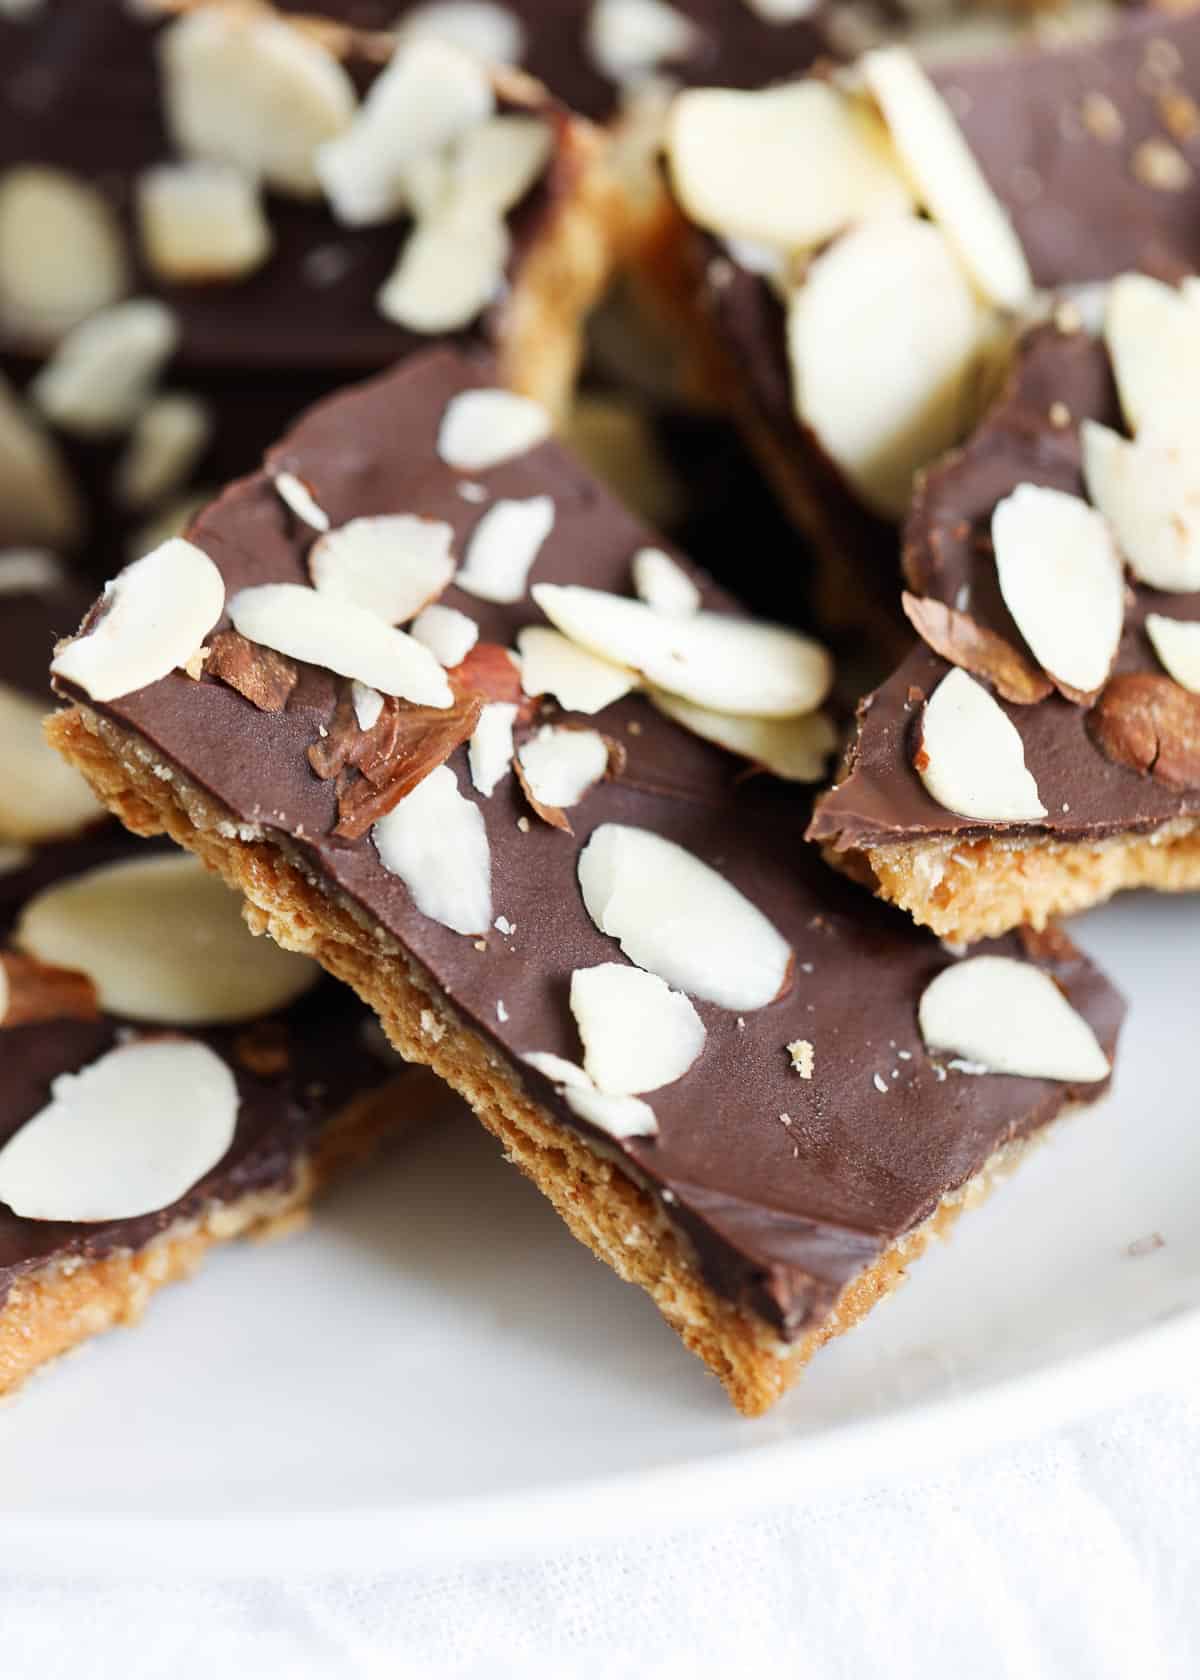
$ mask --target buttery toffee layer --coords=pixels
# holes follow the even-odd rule
[[[419,912],[404,882],[385,867],[373,836],[339,838],[337,785],[314,774],[307,754],[344,726],[347,681],[301,663],[282,710],[261,710],[202,666],[199,681],[177,670],[138,692],[100,704],[67,683],[62,690],[132,738],[152,762],[285,851],[329,894],[343,898],[410,955],[432,990],[500,1054],[556,1121],[604,1151],[659,1201],[665,1217],[692,1240],[706,1283],[792,1340],[828,1311],[842,1286],[967,1180],[1005,1143],[1033,1132],[1098,1085],[980,1074],[924,1048],[916,1005],[931,980],[955,961],[944,947],[827,870],[803,838],[807,799],[671,722],[638,692],[568,724],[599,730],[619,745],[608,774],[567,811],[573,834],[539,819],[511,773],[482,798],[460,746],[447,761],[460,794],[480,815],[488,841],[494,925],[472,938]],[[549,498],[554,520],[535,557],[527,584],[579,584],[627,596],[633,556],[656,540],[558,445],[548,440],[479,471],[454,470],[439,454],[439,433],[451,399],[495,382],[487,362],[438,350],[309,413],[268,457],[266,470],[234,486],[196,521],[188,536],[220,568],[228,599],[248,585],[309,583],[308,558],[316,533],[281,500],[275,475],[295,474],[335,529],[357,518],[404,513],[449,523],[458,558],[499,501]],[[622,959],[588,915],[576,876],[580,851],[600,826],[614,823],[651,831],[712,866],[768,918],[793,952],[784,993],[765,1007],[739,1012],[694,999],[707,1043],[687,1073],[649,1094],[657,1135],[616,1138],[579,1117],[556,1084],[523,1059],[533,1051],[577,1061],[580,1035],[568,1001],[573,971]],[[1124,1006],[1111,986],[1066,940],[1059,935],[992,942],[989,951],[1026,958],[1050,973],[1111,1057]],[[543,620],[528,594],[507,604],[489,601],[453,583],[439,601],[474,620],[481,643],[512,647],[519,630]],[[736,615],[740,609],[682,560],[708,609]],[[524,731],[562,715],[543,699]]]

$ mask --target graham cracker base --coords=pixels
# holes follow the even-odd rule
[[[246,918],[253,931],[268,933],[285,947],[307,953],[355,990],[377,1014],[390,1041],[405,1059],[426,1064],[468,1102],[485,1127],[499,1139],[508,1158],[538,1186],[578,1239],[625,1280],[644,1288],[685,1344],[720,1379],[739,1412],[758,1416],[779,1399],[821,1345],[850,1327],[902,1281],[909,1264],[1014,1165],[1027,1144],[1023,1141],[1002,1146],[973,1179],[949,1192],[926,1221],[891,1244],[874,1264],[849,1282],[826,1317],[790,1346],[761,1318],[707,1287],[685,1238],[664,1218],[658,1203],[608,1157],[565,1128],[525,1092],[521,1074],[460,1020],[429,976],[391,942],[372,931],[348,904],[321,891],[275,842],[240,834],[230,815],[152,755],[135,737],[78,705],[49,720],[50,740],[87,778],[100,798],[135,834],[165,833],[201,858],[246,899]]]

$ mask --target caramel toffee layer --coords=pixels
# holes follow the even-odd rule
[[[830,872],[801,840],[807,801],[670,723],[636,694],[585,720],[625,746],[625,768],[570,808],[573,837],[537,820],[509,775],[488,799],[474,793],[461,747],[449,761],[461,791],[482,812],[490,845],[493,907],[506,931],[464,938],[418,912],[400,879],[383,867],[370,834],[354,842],[334,837],[336,788],[311,772],[305,752],[333,722],[340,681],[305,665],[284,711],[266,714],[208,675],[196,682],[178,672],[117,702],[91,706],[244,823],[257,825],[329,891],[350,901],[403,947],[462,1019],[508,1059],[554,1118],[614,1156],[692,1239],[708,1284],[793,1338],[828,1310],[841,1286],[975,1173],[1000,1145],[1040,1128],[1082,1092],[1057,1082],[962,1074],[935,1064],[917,1033],[916,1004],[927,982],[952,959],[938,943]],[[578,1119],[549,1082],[520,1059],[533,1050],[577,1060],[580,1041],[567,999],[573,969],[621,960],[616,944],[595,929],[575,879],[579,848],[603,822],[638,826],[675,841],[715,867],[768,916],[794,949],[792,984],[776,1003],[741,1016],[698,1000],[708,1045],[686,1075],[651,1094],[659,1136],[617,1142]],[[286,469],[302,477],[335,527],[358,516],[411,512],[451,523],[457,555],[497,497],[552,496],[556,521],[532,569],[531,582],[578,583],[627,594],[631,559],[648,532],[552,441],[472,477],[486,499],[439,459],[435,442],[446,403],[464,389],[491,383],[489,367],[448,351],[431,353],[310,413],[269,457],[268,471],[238,483],[197,521],[190,536],[220,567],[229,593],[250,584],[308,581],[306,558],[313,534],[284,507],[268,473]],[[1059,936],[1027,946],[1014,936],[990,948],[1032,957],[1054,974],[1111,1054],[1123,1009],[1116,992]],[[541,616],[530,600],[495,606],[452,586],[441,599],[477,620],[482,641],[511,646],[517,631]],[[786,1045],[808,1039],[816,1056],[811,1080],[794,1071]],[[737,610],[704,576],[694,573],[710,608]]]
[[[1040,822],[1005,825],[959,816],[938,804],[926,790],[912,765],[912,733],[921,705],[952,667],[921,643],[885,685],[861,704],[858,734],[838,786],[820,798],[808,836],[844,851],[958,835],[1048,836],[1060,841],[1086,841],[1156,829],[1174,819],[1200,815],[1200,786],[1182,790],[1113,762],[1100,750],[1088,728],[1088,709],[1057,694],[1026,706],[997,700],[1022,737],[1025,759],[1048,813]],[[1107,351],[1101,342],[1082,332],[1066,333],[1047,325],[1026,338],[1006,391],[967,445],[926,474],[903,536],[907,587],[917,594],[964,607],[975,621],[1020,649],[1024,643],[1001,599],[989,533],[994,505],[1023,482],[1083,495],[1078,426],[1089,417],[1123,432]],[[1200,594],[1164,593],[1132,580],[1114,673],[1164,673],[1144,630],[1150,612],[1194,621],[1200,618]],[[1050,409],[1071,416],[1066,426],[1054,425]]]

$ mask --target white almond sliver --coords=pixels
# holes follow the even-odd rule
[[[713,233],[791,251],[810,249],[858,222],[889,211],[905,211],[913,202],[885,128],[867,102],[811,78],[782,87],[751,93],[720,89],[689,90],[676,97],[669,115],[666,149],[674,190],[689,218]]]
[[[27,594],[47,594],[61,586],[67,579],[61,560],[49,549],[31,548],[0,549],[0,596]]]
[[[699,588],[683,568],[664,550],[646,546],[636,552],[632,561],[632,572],[635,592],[641,600],[658,611],[674,616],[687,617],[700,610],[702,597]]]
[[[146,298],[130,300],[92,316],[68,334],[29,387],[29,396],[42,413],[57,426],[85,437],[102,437],[129,427],[144,406],[161,371],[178,344],[179,330],[175,315],[161,302]]]
[[[747,716],[785,717],[811,711],[823,701],[832,679],[831,663],[826,651],[808,637],[781,627],[713,612],[701,612],[685,618],[672,618],[640,602],[580,586],[534,585],[533,598],[559,630],[575,642],[606,659],[639,671],[652,684],[709,709]]]
[[[51,1101],[20,1128],[0,1151],[0,1199],[20,1218],[92,1224],[141,1217],[174,1204],[221,1161],[233,1140],[239,1104],[236,1080],[228,1065],[208,1046],[182,1037],[142,1040],[117,1047],[77,1073],[63,1073],[51,1082]]]
[[[925,706],[922,718],[922,766],[917,773],[932,798],[945,808],[960,815],[985,820],[1007,822],[1035,821],[1046,816],[1035,781],[1025,765],[1023,741],[1015,726],[988,691],[961,669],[954,669],[942,680]]]
[[[1124,627],[1124,570],[1105,519],[1079,497],[1026,482],[998,503],[993,513],[991,532],[1000,587],[1004,602],[1033,655],[1049,676],[1084,694],[1096,692],[1108,677]]]
[[[550,1052],[529,1052],[523,1057],[524,1061],[557,1085],[587,1090],[594,1089],[593,1083],[582,1067]]]
[[[1179,620],[1161,614],[1149,613],[1145,621],[1146,632],[1160,661],[1171,677],[1184,688],[1194,693],[1200,693],[1200,622]]]
[[[687,58],[705,38],[685,14],[663,0],[593,0],[586,26],[585,44],[591,61],[609,79],[619,83],[640,80],[661,67]]]
[[[1116,278],[1107,289],[1104,333],[1125,418],[1133,433],[1150,432],[1193,437],[1200,424],[1200,311],[1180,291],[1139,273]]]
[[[439,429],[437,444],[438,456],[453,469],[464,472],[479,472],[530,451],[549,436],[553,425],[548,411],[533,399],[500,389],[480,388],[459,393],[448,402]]]
[[[396,267],[377,294],[376,304],[383,317],[411,331],[428,334],[451,333],[471,323],[497,298],[503,286],[511,243],[504,220],[492,210],[452,206],[417,224],[403,248]]]
[[[620,699],[638,685],[638,678],[633,671],[587,651],[556,630],[543,626],[529,626],[518,632],[516,639],[521,658],[521,680],[523,692],[533,697],[548,695],[557,700],[564,710],[591,715]]]
[[[554,143],[550,124],[538,117],[515,114],[503,114],[492,117],[464,132],[453,146],[449,160],[446,188],[456,206],[489,212],[502,218],[520,202],[546,170]]]
[[[278,584],[244,588],[228,604],[233,626],[245,637],[285,655],[360,681],[383,692],[415,703],[445,709],[453,704],[453,695],[442,668],[427,649],[365,608],[300,585]]]
[[[85,632],[61,646],[49,668],[54,675],[83,689],[91,698],[102,702],[116,699],[152,684],[184,665],[196,653],[224,610],[225,592],[222,575],[211,559],[192,543],[174,537],[122,570],[105,588],[101,613]]]
[[[0,842],[40,842],[72,835],[99,817],[100,808],[83,777],[51,748],[43,732],[47,706],[0,681],[0,739],[3,743],[4,774],[0,779]]]
[[[475,620],[457,609],[435,604],[425,608],[410,626],[410,634],[430,650],[444,667],[453,668],[460,664],[479,640],[479,627]]]
[[[448,523],[409,514],[360,517],[321,536],[309,552],[309,570],[315,588],[326,598],[353,603],[391,625],[406,623],[444,591],[454,576],[455,566],[451,552],[454,530]]]
[[[786,719],[767,719],[733,716],[699,707],[655,688],[648,692],[654,705],[671,719],[693,733],[744,758],[781,779],[807,783],[825,780],[829,758],[837,744],[837,732],[826,714],[817,712]]]
[[[539,804],[565,809],[576,805],[592,787],[607,774],[609,747],[604,737],[595,731],[545,725],[522,744],[517,755],[529,792]]]
[[[586,909],[599,930],[617,939],[626,957],[675,988],[737,1011],[761,1008],[774,1000],[786,986],[793,961],[791,947],[760,910],[721,874],[678,845],[646,829],[611,823],[596,828],[578,856],[578,876]]]
[[[1081,428],[1084,475],[1089,497],[1109,523],[1124,557],[1137,578],[1154,588],[1172,593],[1200,590],[1200,454],[1182,431],[1176,440],[1151,433],[1132,443],[1097,422],[1085,420]]]
[[[40,166],[18,166],[0,174],[0,320],[10,334],[53,340],[92,314],[117,302],[129,288],[129,266],[117,213],[99,191],[61,170]]]
[[[640,1098],[629,1096],[617,1097],[586,1087],[568,1085],[562,1093],[564,1100],[576,1115],[617,1140],[658,1135],[658,1122],[651,1107]]]
[[[185,157],[230,164],[279,191],[302,197],[317,197],[320,187],[314,161],[317,148],[345,131],[355,115],[358,100],[349,74],[333,55],[309,35],[262,10],[207,6],[191,11],[164,30],[159,40],[166,120],[175,145]]]
[[[351,685],[351,698],[357,723],[361,730],[368,731],[374,727],[382,713],[384,705],[384,697],[376,690],[354,679]]]
[[[433,771],[371,830],[382,865],[404,882],[419,912],[463,935],[482,935],[491,927],[493,916],[490,881],[490,850],[484,820],[479,808],[461,795],[453,771],[443,764]]]
[[[171,855],[120,860],[52,885],[27,902],[15,927],[16,946],[47,965],[82,971],[94,982],[101,1008],[114,1015],[171,1026],[196,1027],[256,1019],[286,1007],[316,982],[320,971],[312,960],[285,950],[266,937],[253,937],[243,921],[238,898],[193,856]]]
[[[300,520],[311,528],[323,533],[330,530],[330,518],[316,501],[308,486],[293,473],[282,471],[275,474],[273,481],[274,487],[285,504]]]
[[[56,442],[30,409],[21,403],[0,374],[0,518],[6,542],[68,547],[77,542],[83,527],[82,507],[65,461]]]
[[[431,34],[490,63],[519,64],[525,54],[525,31],[520,19],[509,7],[494,0],[432,0],[403,15],[396,30],[403,37],[422,33]]]
[[[501,779],[510,772],[514,749],[513,730],[519,707],[510,702],[489,702],[484,706],[468,747],[468,762],[473,786],[486,797],[490,797]]]
[[[907,512],[914,473],[959,440],[969,421],[969,402],[983,345],[983,317],[969,283],[946,240],[932,223],[907,216],[884,216],[868,222],[837,240],[814,260],[787,308],[787,337],[795,412],[866,503],[884,517],[895,519]]]
[[[810,15],[818,9],[819,0],[742,0],[752,12],[768,24],[785,25]]]
[[[157,165],[142,172],[137,184],[137,207],[141,245],[149,268],[167,283],[192,284],[240,278],[258,269],[271,253],[272,237],[255,180],[228,164],[198,161],[189,163]]]
[[[951,109],[914,55],[904,47],[890,46],[867,53],[860,62],[861,76],[879,104],[897,151],[918,196],[954,248],[984,296],[998,307],[1016,311],[1028,303],[1034,287],[1026,256],[1005,209],[988,184]]]
[[[212,415],[207,405],[190,395],[169,393],[152,399],[134,423],[127,446],[117,466],[114,489],[118,500],[129,509],[144,510],[174,493],[187,481],[212,436]]]
[[[653,1091],[682,1077],[703,1052],[707,1032],[688,996],[673,990],[657,975],[621,964],[608,963],[572,972],[569,1001],[584,1047],[584,1068],[596,1087],[606,1095],[629,1096]]]
[[[1111,1066],[1091,1027],[1071,1005],[1050,976],[1032,964],[1002,956],[979,956],[965,959],[943,970],[924,991],[919,1004],[919,1025],[926,1045],[930,1050],[949,1051],[994,1073],[1086,1083],[1107,1079]]]
[[[521,600],[526,593],[529,573],[555,522],[555,506],[551,496],[541,495],[523,500],[502,499],[495,502],[479,521],[468,544],[463,567],[456,580],[457,586],[478,598],[497,603],[509,603]]]

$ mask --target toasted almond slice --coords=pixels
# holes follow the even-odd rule
[[[520,202],[546,170],[554,143],[550,125],[539,117],[516,114],[503,114],[492,117],[461,134],[451,151],[446,189],[456,205],[503,217]]]
[[[521,657],[521,681],[524,692],[533,697],[550,695],[566,710],[592,715],[618,700],[639,684],[633,671],[587,651],[557,631],[544,626],[529,626],[518,632],[516,640]]]
[[[397,265],[376,296],[377,307],[387,319],[414,332],[431,334],[453,332],[471,323],[495,300],[503,286],[511,242],[503,218],[491,209],[451,205],[418,224],[404,246]]]
[[[440,459],[457,471],[479,472],[530,451],[547,438],[553,426],[548,411],[533,399],[500,389],[479,388],[459,393],[448,403],[439,428],[437,448]]]
[[[1135,576],[1152,587],[1169,592],[1189,592],[1200,588],[1200,456],[1181,432],[1177,440],[1151,433],[1133,443],[1094,421],[1085,420],[1081,428],[1085,480],[1090,498],[1110,524],[1118,544]]]
[[[428,650],[363,606],[298,585],[278,584],[251,587],[237,592],[228,605],[234,627],[247,638],[296,659],[322,667],[418,705],[449,708],[454,697],[442,668]]]
[[[454,530],[447,522],[406,514],[358,518],[321,536],[309,552],[309,570],[315,588],[328,598],[349,602],[370,612],[390,625],[405,623],[442,594],[454,576],[455,566],[451,552]]]
[[[317,148],[348,130],[358,101],[349,73],[320,42],[263,9],[203,6],[174,21],[159,37],[166,117],[173,140],[185,157],[229,164],[281,191],[301,197],[316,197],[321,189],[314,163]]]
[[[13,952],[0,952],[0,1028],[6,1029],[48,1021],[80,1020],[95,1021],[100,1014],[94,985],[85,974],[40,963],[37,959]]]
[[[388,220],[404,208],[407,201],[405,171],[416,159],[439,150],[493,113],[494,95],[488,71],[478,58],[433,35],[420,33],[399,44],[384,72],[374,82],[359,114],[343,134],[318,148],[315,166],[336,217],[349,226],[364,226]]]
[[[825,780],[828,761],[837,744],[837,733],[828,716],[819,712],[780,720],[727,715],[691,704],[661,690],[650,689],[649,696],[659,710],[689,731],[746,759],[758,767],[788,781],[813,782]]]
[[[457,667],[476,644],[479,637],[479,627],[474,619],[454,608],[434,604],[425,608],[411,625],[410,632],[414,638],[428,648],[445,668]]]
[[[1053,685],[1038,667],[1013,644],[975,621],[968,613],[952,608],[932,597],[917,597],[903,590],[901,599],[905,615],[927,645],[949,663],[959,666],[992,685],[1001,697],[1018,704],[1036,704],[1053,693]]]
[[[1200,622],[1181,620],[1150,612],[1145,619],[1146,632],[1161,663],[1173,679],[1190,692],[1200,694]]]
[[[1074,699],[1095,695],[1108,677],[1124,628],[1124,570],[1105,519],[1079,497],[1025,482],[996,505],[990,526],[1001,593],[1015,623],[1041,667]]]
[[[567,1104],[577,1116],[617,1140],[657,1135],[659,1129],[656,1117],[648,1104],[636,1097],[616,1097],[593,1089],[568,1085],[562,1093]]]
[[[16,925],[15,944],[44,963],[80,971],[91,977],[103,1009],[117,1016],[180,1027],[196,1027],[254,1019],[284,1008],[316,982],[320,972],[315,962],[248,933],[236,897],[192,856],[170,855],[122,860],[54,884],[28,901]]]
[[[560,631],[578,644],[611,661],[641,672],[648,682],[697,705],[737,715],[764,717],[789,717],[814,710],[825,697],[833,674],[828,654],[813,640],[782,627],[706,611],[684,618],[671,618],[642,603],[582,586],[534,585],[533,598]]]
[[[456,580],[458,587],[484,600],[503,603],[520,601],[526,593],[528,576],[542,546],[553,528],[556,508],[550,495],[540,495],[523,500],[500,499],[491,506],[477,525],[468,544],[463,567]]]
[[[1105,1080],[1112,1069],[1091,1027],[1066,999],[1049,974],[1029,963],[1002,956],[978,956],[964,959],[943,970],[926,988],[919,1003],[919,1026],[928,1049],[952,1052],[994,1073],[1084,1083]]]
[[[271,252],[272,238],[255,180],[228,164],[197,161],[155,166],[143,172],[137,182],[137,204],[141,244],[150,269],[168,283],[191,284],[241,278],[259,268]]]
[[[654,974],[621,964],[608,963],[572,972],[569,1002],[584,1044],[584,1068],[596,1087],[608,1096],[631,1096],[653,1091],[682,1077],[703,1052],[707,1032],[690,999]]]
[[[759,17],[764,21],[771,24],[782,25],[790,24],[810,15],[819,8],[819,0],[744,0],[745,4]]]
[[[351,690],[352,703],[358,727],[365,732],[371,730],[378,721],[384,707],[384,698],[378,691],[353,679]]]
[[[1178,436],[1193,435],[1200,424],[1200,312],[1184,295],[1159,281],[1140,274],[1126,274],[1114,280],[1108,288],[1104,331],[1125,419],[1135,434],[1146,430]]]
[[[557,1085],[587,1090],[594,1089],[593,1083],[582,1067],[550,1052],[529,1052],[523,1057],[524,1061]]]
[[[33,413],[14,393],[0,374],[0,539],[7,543],[47,544],[52,547],[69,546],[79,540],[83,525],[82,508],[66,464],[55,441]]]
[[[307,484],[292,472],[281,471],[275,474],[273,481],[275,489],[288,508],[305,524],[321,533],[329,532],[331,523],[328,514],[320,507]]]
[[[178,342],[179,329],[173,312],[154,299],[133,299],[91,317],[69,333],[30,385],[30,397],[43,414],[62,429],[87,437],[104,437],[131,425],[149,397],[153,385]]]
[[[886,518],[900,518],[908,509],[914,473],[959,440],[969,420],[969,399],[984,344],[983,319],[969,283],[942,233],[932,224],[912,217],[887,215],[871,220],[841,238],[814,260],[788,307],[787,334],[795,411],[867,504]]]
[[[903,46],[889,46],[867,53],[859,63],[862,76],[881,109],[895,147],[920,201],[929,211],[988,301],[1013,312],[1027,305],[1033,293],[1033,282],[1025,254],[1007,213],[988,184],[952,112],[915,56]]]
[[[521,21],[509,7],[492,0],[431,0],[404,15],[398,25],[398,33],[403,37],[420,33],[431,34],[490,63],[519,64],[525,54],[526,33]]]
[[[0,550],[0,596],[50,593],[65,582],[65,573],[61,561],[50,550],[30,547]]]
[[[593,786],[604,778],[608,770],[609,746],[604,737],[596,731],[549,725],[544,725],[518,749],[517,756],[528,791],[537,804],[561,810],[575,806]]]
[[[921,780],[932,798],[948,810],[967,817],[1000,822],[1034,821],[1047,816],[1034,779],[1026,767],[1022,737],[995,699],[965,671],[955,668],[942,680],[924,707],[916,766]]]
[[[454,772],[444,764],[430,773],[371,830],[383,867],[402,878],[419,912],[463,935],[481,935],[491,927],[493,916],[490,881],[491,863],[486,827],[480,809],[460,794]]]
[[[199,548],[181,538],[173,538],[122,570],[105,588],[102,609],[77,637],[59,645],[50,672],[102,702],[118,698],[154,683],[185,664],[196,653],[224,610],[225,592],[221,572]]]
[[[140,511],[179,491],[207,447],[212,433],[212,415],[206,404],[188,394],[170,393],[152,399],[134,423],[126,450],[117,466],[114,486],[117,499],[127,507]]]
[[[791,947],[768,919],[725,877],[680,846],[646,829],[609,823],[596,828],[578,856],[578,875],[585,906],[599,930],[616,938],[628,959],[680,990],[738,1012],[763,1007],[781,995],[788,985],[793,961]]]
[[[661,67],[685,60],[705,39],[690,18],[664,0],[593,0],[586,27],[586,48],[593,63],[605,76],[618,83],[642,80]]]
[[[239,1104],[237,1084],[229,1066],[208,1046],[182,1037],[163,1037],[121,1045],[77,1073],[63,1073],[51,1082],[51,1100],[0,1148],[0,1198],[19,1218],[87,1223],[129,1219],[153,1213],[177,1201],[219,1163],[233,1141]]]
[[[57,169],[26,164],[0,174],[0,319],[9,334],[53,340],[91,315],[116,303],[129,288],[129,269],[120,224],[111,205],[96,189]]]
[[[486,797],[490,797],[501,779],[510,771],[513,758],[513,729],[519,709],[518,704],[507,702],[490,702],[484,706],[468,747],[468,760],[473,786]]]
[[[632,569],[635,592],[640,599],[656,610],[673,616],[688,617],[700,610],[702,598],[700,590],[688,573],[664,550],[646,546],[633,554]]]
[[[0,739],[3,743],[4,776],[0,778],[0,842],[40,842],[72,835],[100,817],[100,808],[83,778],[50,747],[43,732],[47,706],[0,681]]]
[[[813,248],[860,220],[907,208],[913,202],[884,126],[867,103],[821,81],[807,79],[763,92],[699,89],[681,93],[670,108],[666,148],[674,190],[690,219],[711,232],[793,252]],[[820,168],[807,167],[819,157]]]

